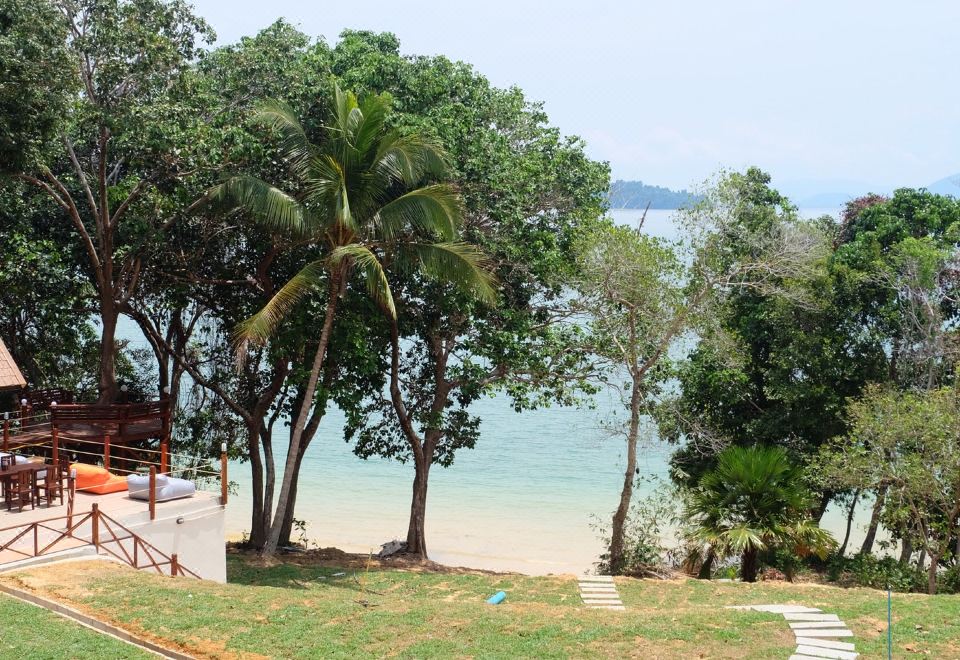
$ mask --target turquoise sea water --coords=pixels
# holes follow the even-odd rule
[[[606,520],[616,506],[623,477],[623,438],[605,433],[600,426],[619,410],[610,396],[600,396],[594,409],[550,408],[516,414],[503,396],[479,401],[473,409],[482,419],[481,438],[474,450],[461,450],[451,468],[432,468],[427,511],[427,543],[432,559],[448,564],[532,573],[579,572],[590,569],[602,548],[594,524],[596,515]],[[326,416],[303,462],[296,517],[305,521],[307,535],[313,543],[358,552],[377,551],[381,543],[405,536],[414,467],[381,459],[359,460],[343,440],[343,415],[335,409]],[[249,528],[249,467],[242,463],[232,464],[230,478],[239,487],[228,508],[227,532],[237,537]],[[658,442],[651,432],[644,440],[639,463],[642,475],[664,477],[671,448]],[[675,234],[669,211],[650,211],[644,225],[645,232],[672,238]],[[637,224],[642,211],[614,211],[615,220],[624,224]],[[806,210],[811,216],[835,210]],[[283,454],[276,458],[281,470]]]

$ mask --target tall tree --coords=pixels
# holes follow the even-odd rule
[[[887,520],[894,521],[894,530],[900,527],[898,520],[910,521],[902,533],[912,546],[924,550],[929,559],[928,574],[928,592],[934,594],[937,588],[937,574],[942,560],[950,556],[960,525],[960,436],[960,399],[954,386],[919,392],[900,392],[888,387],[870,386],[861,399],[850,404],[850,433],[824,448],[822,466],[827,477],[853,488],[886,489]]]
[[[356,453],[364,457],[378,455],[413,463],[412,496],[406,534],[407,551],[416,556],[427,557],[427,504],[430,469],[435,465],[450,466],[460,450],[472,448],[480,440],[482,420],[471,411],[471,403],[502,390],[519,410],[553,401],[570,402],[583,382],[581,361],[571,349],[577,338],[560,320],[565,313],[560,302],[574,268],[573,242],[577,232],[601,218],[609,181],[606,166],[587,159],[580,139],[563,137],[548,121],[539,104],[530,103],[518,89],[499,90],[465,64],[441,58],[402,57],[394,35],[348,31],[334,51],[334,73],[354,86],[386,90],[396,98],[396,124],[435,135],[450,156],[452,176],[464,197],[464,236],[481,247],[494,264],[500,295],[497,306],[489,306],[438,283],[402,273],[393,273],[397,320],[383,318],[386,331],[395,338],[388,351],[392,388],[372,401],[365,414],[348,418],[348,432],[356,441]]]
[[[324,245],[325,255],[305,266],[279,290],[263,309],[242,323],[237,332],[240,353],[246,352],[248,344],[264,344],[291,309],[321,283],[326,287],[324,321],[299,409],[294,417],[285,468],[271,530],[262,552],[268,556],[277,549],[303,439],[332,334],[338,304],[354,271],[363,274],[370,297],[392,318],[397,314],[383,261],[395,259],[400,267],[445,279],[490,299],[493,290],[480,267],[479,253],[457,241],[461,207],[454,187],[441,183],[427,183],[443,174],[445,166],[442,150],[416,134],[402,135],[386,130],[385,122],[390,102],[381,94],[359,98],[335,85],[330,125],[321,144],[313,144],[290,108],[281,102],[265,102],[258,116],[279,134],[283,158],[299,181],[299,190],[292,195],[251,176],[234,177],[210,192],[210,198],[227,200],[247,210],[267,228],[288,234],[293,239]]]
[[[773,216],[760,215],[747,223],[740,214],[746,206],[745,186],[753,177],[762,181],[762,175],[752,172],[727,175],[681,218],[689,253],[677,252],[678,248],[644,234],[642,229],[610,228],[587,235],[581,246],[577,286],[580,295],[576,305],[586,312],[591,335],[590,350],[601,360],[603,383],[619,391],[627,412],[623,427],[627,460],[619,506],[613,516],[610,547],[605,562],[614,573],[624,569],[624,527],[631,502],[637,462],[637,448],[642,420],[664,405],[662,384],[676,372],[671,348],[694,342],[691,332],[699,331],[702,343],[710,343],[715,308],[732,294],[743,293],[801,300],[784,282],[816,271],[818,255],[825,246],[821,236],[798,223],[791,224]]]
[[[52,52],[65,52],[70,64],[54,73],[69,72],[73,78],[65,82],[52,108],[63,108],[64,115],[39,122],[31,130],[56,133],[58,147],[33,151],[29,159],[21,158],[3,164],[23,182],[43,191],[55,202],[84,256],[86,273],[94,288],[101,324],[98,395],[101,401],[113,401],[117,392],[115,337],[118,319],[137,289],[142,267],[142,247],[158,237],[181,215],[161,213],[155,195],[164,186],[175,185],[190,172],[184,171],[182,150],[190,146],[181,139],[191,124],[202,124],[199,116],[186,110],[190,100],[181,87],[185,72],[198,52],[198,41],[212,38],[212,33],[183,0],[41,0],[39,17],[54,26],[64,40]],[[28,90],[46,86],[45,76],[29,81]]]
[[[717,453],[729,444],[768,444],[785,446],[797,460],[814,455],[818,447],[844,428],[843,410],[847,396],[857,393],[866,381],[884,370],[883,350],[861,333],[854,317],[839,303],[829,266],[830,244],[836,229],[824,220],[802,221],[789,201],[769,186],[770,176],[753,168],[729,176],[701,203],[718,208],[723,219],[719,231],[709,230],[700,243],[708,249],[715,249],[721,270],[768,252],[753,268],[710,295],[710,311],[698,329],[698,339],[678,369],[678,392],[659,410],[660,434],[668,440],[685,440],[685,446],[674,453],[672,459],[673,475],[691,485],[714,463]],[[695,212],[685,224],[694,232],[713,211]],[[778,236],[794,243],[794,248],[785,252],[767,249]],[[826,505],[823,497],[816,505],[821,512]],[[809,238],[809,250],[802,247]]]

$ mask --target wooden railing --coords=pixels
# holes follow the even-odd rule
[[[92,545],[98,553],[102,552],[138,570],[153,570],[162,575],[190,577],[200,579],[199,575],[181,565],[176,553],[168,555],[111,517],[103,513],[95,502],[90,511],[81,515],[75,522],[73,514],[0,529],[0,537],[9,532],[16,532],[12,538],[0,545],[0,552],[11,552],[24,558],[40,557],[67,544],[70,539],[81,542],[79,546]],[[90,539],[78,535],[78,531],[85,525],[90,525]],[[40,536],[49,532],[53,534],[53,540],[48,541],[41,547]],[[33,543],[24,549],[22,541],[32,535]],[[62,530],[51,524],[58,521],[67,522]],[[128,546],[123,543],[128,541],[132,543]]]

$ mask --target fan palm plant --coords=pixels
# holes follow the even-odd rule
[[[400,268],[422,270],[425,274],[452,283],[486,300],[494,299],[492,280],[477,249],[458,240],[462,204],[455,186],[438,182],[446,174],[446,156],[439,146],[419,135],[403,135],[387,130],[388,97],[368,94],[363,100],[335,86],[330,121],[321,144],[312,143],[292,110],[280,101],[267,101],[258,108],[257,119],[275,132],[285,162],[298,185],[296,193],[288,193],[250,175],[231,178],[207,193],[212,200],[242,209],[264,227],[291,240],[319,244],[325,248],[323,257],[307,264],[283,286],[261,310],[239,325],[235,333],[239,360],[251,344],[264,344],[297,303],[323,286],[327,290],[325,315],[302,404],[291,430],[290,444],[276,509],[263,553],[275,553],[290,494],[292,479],[308,413],[312,406],[335,320],[337,305],[354,273],[364,277],[369,295],[390,317],[397,315],[385,265],[388,261]]]
[[[759,446],[744,447],[732,446],[722,452],[714,469],[706,473],[690,494],[685,512],[692,525],[692,540],[701,546],[706,545],[708,557],[741,556],[741,578],[747,582],[755,582],[758,573],[760,552],[770,549],[785,548],[800,556],[811,554],[825,556],[835,543],[831,535],[810,520],[810,500],[800,469],[792,464],[783,448]]]

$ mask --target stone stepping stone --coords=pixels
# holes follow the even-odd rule
[[[830,640],[815,638],[802,637],[798,636],[797,641],[798,646],[802,645],[807,646],[847,651],[854,651],[855,647],[853,643],[842,642]]]
[[[580,586],[581,589],[604,589],[608,591],[612,589],[616,591],[618,585],[612,584],[608,584],[601,582],[592,582],[585,584],[581,581]]]
[[[612,610],[619,611],[624,611],[626,610],[625,606],[621,605],[591,605],[587,607],[590,609]]]
[[[843,622],[838,620],[836,621],[806,622],[793,622],[789,624],[792,630],[814,629],[837,628],[846,628],[846,624]]]
[[[802,637],[821,638],[852,637],[854,636],[851,630],[843,628],[829,628],[827,629],[810,629],[796,630],[794,631],[798,639]]]
[[[788,621],[822,622],[825,621],[839,622],[840,620],[836,614],[798,613],[784,613],[783,616]]]
[[[771,604],[773,605],[750,605],[728,606],[727,609],[748,610],[780,614],[795,613],[821,613],[821,609],[803,606],[793,605]]]
[[[621,611],[626,609],[619,596],[612,576],[590,576],[577,579],[582,601],[587,608],[594,609],[609,609]]]
[[[616,591],[612,591],[607,594],[579,594],[585,598],[602,598],[606,599],[615,598],[618,600],[620,599],[620,595]]]
[[[822,658],[836,660],[855,660],[860,656],[856,652],[836,650],[805,645],[799,645],[795,651],[801,657]]]
[[[794,654],[789,657],[789,660],[823,660],[823,658],[819,656],[814,656]]]

